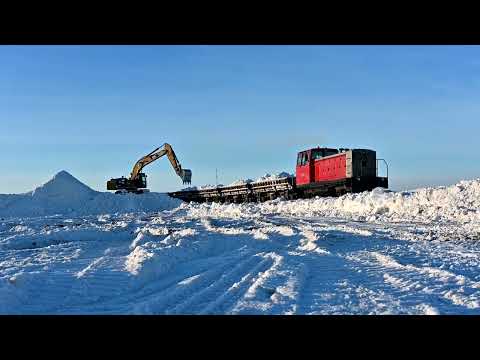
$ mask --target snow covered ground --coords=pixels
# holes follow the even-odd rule
[[[260,204],[185,204],[161,194],[119,195],[95,192],[64,171],[31,193],[16,195],[0,195],[0,313],[15,314],[399,314],[480,314],[480,180],[464,181],[454,186],[423,189],[411,192],[393,192],[377,189],[371,193],[351,194],[342,197],[289,201],[276,200]]]

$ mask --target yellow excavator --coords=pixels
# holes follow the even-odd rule
[[[134,166],[129,178],[124,177],[111,179],[107,182],[107,190],[116,190],[115,194],[130,193],[140,194],[149,191],[145,188],[147,187],[146,174],[141,171],[147,165],[153,162],[162,156],[167,155],[176,173],[182,180],[184,184],[191,184],[192,171],[188,169],[182,169],[181,165],[176,156],[171,146],[167,142],[165,144],[157,148],[150,153],[138,160]]]

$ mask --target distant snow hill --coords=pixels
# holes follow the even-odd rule
[[[47,216],[60,214],[79,215],[122,212],[145,211],[157,211],[170,209],[178,206],[180,201],[169,197],[163,193],[147,193],[139,195],[134,194],[118,195],[110,193],[96,191],[81,182],[66,171],[60,171],[49,181],[30,192],[22,194],[0,194],[0,217],[22,217]]]

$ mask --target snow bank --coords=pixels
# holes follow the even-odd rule
[[[129,194],[121,195],[96,191],[81,182],[65,171],[61,171],[50,180],[32,191],[24,194],[0,195],[0,217],[26,217],[55,215],[59,214],[64,215],[68,214],[74,216],[92,214],[145,211],[158,211],[171,209],[177,207],[181,202],[162,193]]]
[[[250,217],[256,217],[266,214],[309,217],[321,216],[326,217],[339,217],[362,221],[415,221],[426,222],[443,221],[467,224],[480,230],[480,179],[468,181],[462,181],[455,185],[447,187],[424,188],[409,192],[395,192],[379,188],[372,191],[356,194],[349,194],[336,198],[331,197],[285,201],[279,199],[259,204],[231,204],[227,205],[215,204],[200,204],[192,205],[189,211],[191,216],[210,216],[239,218]]]

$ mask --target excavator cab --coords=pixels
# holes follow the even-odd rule
[[[147,182],[146,177],[148,176],[144,173],[139,173],[138,178],[136,180],[136,184],[137,188],[142,188],[142,189],[147,187]]]

